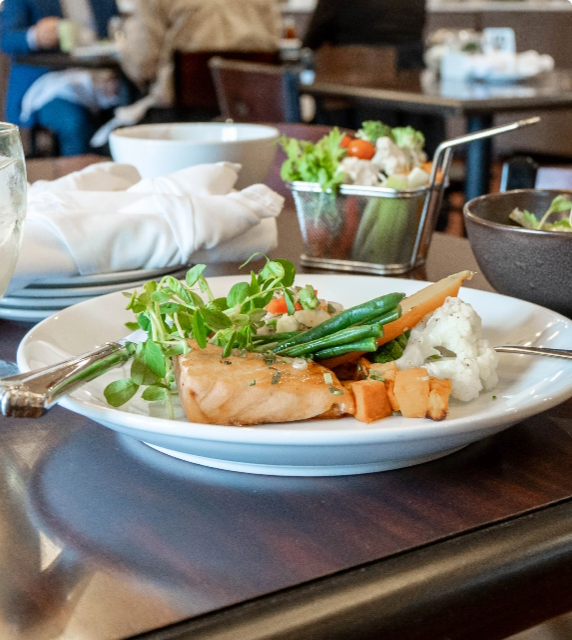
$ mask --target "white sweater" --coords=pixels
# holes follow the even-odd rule
[[[159,78],[161,87],[155,86],[153,92],[165,104],[172,103],[172,89],[169,85],[169,70],[174,51],[243,50],[257,50],[264,51],[277,49],[281,31],[281,17],[278,0],[136,0],[133,13],[126,22],[124,47],[121,56],[122,67],[127,75],[142,88]]]

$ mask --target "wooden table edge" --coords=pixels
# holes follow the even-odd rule
[[[569,587],[572,568],[572,499],[567,499],[507,520],[429,544],[420,548],[281,591],[156,631],[135,636],[132,640],[336,640],[379,638],[386,640],[429,640],[462,638],[466,640],[500,639],[572,610],[572,591]],[[518,622],[506,615],[507,606],[520,612]],[[549,584],[551,593],[559,589],[561,598],[543,597]]]

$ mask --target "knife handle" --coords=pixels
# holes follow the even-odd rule
[[[111,342],[86,353],[63,362],[30,372],[0,379],[0,413],[7,417],[38,418],[45,414],[61,397],[110,370],[125,363],[134,355],[136,347],[133,343],[122,344]]]

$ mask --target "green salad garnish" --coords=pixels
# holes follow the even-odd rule
[[[560,195],[554,198],[546,212],[545,212],[539,220],[534,213],[516,208],[510,213],[509,218],[521,226],[527,229],[550,231],[572,232],[572,201],[568,200],[565,196]],[[548,222],[549,217],[555,213],[570,212],[570,217],[552,222]]]

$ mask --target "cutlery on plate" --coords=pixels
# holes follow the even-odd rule
[[[87,382],[126,362],[133,356],[135,344],[147,339],[147,334],[141,329],[118,341],[107,343],[89,352],[60,363],[30,372],[0,379],[0,413],[7,417],[38,418],[45,414],[61,397],[70,393]],[[512,345],[494,346],[495,351],[501,352],[558,357],[572,359],[572,350],[555,349]]]
[[[494,346],[495,351],[500,352],[531,355],[539,355],[564,358],[567,359],[572,359],[572,350],[560,349],[555,349],[539,347],[533,347],[513,345],[506,345],[502,346]]]
[[[89,352],[59,363],[37,370],[0,379],[0,414],[7,417],[37,418],[43,415],[56,404],[61,397],[70,393],[87,382],[128,361],[135,352],[135,344],[147,339],[147,332],[138,330],[122,339],[102,345]]]

